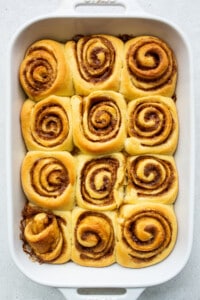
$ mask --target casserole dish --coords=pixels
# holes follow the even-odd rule
[[[89,287],[138,288],[150,286],[162,283],[172,278],[179,273],[187,262],[191,250],[193,226],[194,183],[194,115],[191,56],[189,44],[180,30],[175,26],[162,19],[144,14],[134,1],[124,2],[110,1],[91,1],[79,2],[67,1],[62,3],[62,9],[49,16],[44,16],[30,22],[18,31],[13,40],[11,45],[9,63],[9,83],[8,87],[9,97],[7,104],[7,169],[8,213],[9,239],[12,256],[19,269],[27,276],[38,283],[56,287],[74,288],[81,287],[85,288]],[[179,177],[179,194],[175,204],[175,209],[178,221],[178,237],[176,245],[169,257],[160,263],[150,267],[141,269],[131,269],[123,268],[115,264],[107,268],[98,269],[81,267],[70,262],[66,265],[53,265],[33,263],[23,251],[21,239],[19,239],[21,214],[25,201],[20,182],[20,171],[21,163],[26,152],[22,138],[19,120],[20,111],[24,96],[18,80],[18,70],[26,49],[33,42],[40,39],[47,38],[64,41],[78,34],[104,33],[116,35],[123,34],[141,35],[143,34],[154,35],[164,39],[173,49],[177,58],[178,66],[177,105],[180,127],[179,144],[175,156]],[[90,13],[84,13],[86,5],[90,8]],[[94,2],[98,2],[98,7],[92,9]],[[111,14],[113,8],[115,15]],[[102,11],[106,7],[107,12]]]

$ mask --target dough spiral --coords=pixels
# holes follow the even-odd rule
[[[70,259],[71,255],[71,213],[69,212],[57,213],[59,212],[49,212],[41,209],[41,208],[28,204],[25,207],[23,211],[23,218],[21,223],[22,227],[22,237],[24,244],[24,250],[30,255],[33,260],[37,260],[40,262],[44,262],[54,264],[61,264],[66,262]]]
[[[125,143],[125,149],[129,154],[134,155],[147,153],[164,154],[172,155],[175,151],[177,146],[179,129],[178,118],[175,102],[171,98],[160,96],[149,96],[147,97],[139,98],[128,103],[128,126],[127,124],[128,132],[128,137]]]
[[[77,204],[81,207],[95,210],[99,211],[104,210],[111,210],[115,209],[120,206],[123,200],[123,185],[125,174],[125,159],[122,153],[115,153],[110,155],[96,157],[87,155],[79,155],[77,160],[78,164],[77,170],[78,178],[77,177],[76,194]]]
[[[72,239],[72,260],[77,263],[84,266],[88,266],[99,267],[107,266],[115,262],[115,237],[114,224],[116,216],[115,212],[103,212],[105,213],[81,209],[78,207],[73,210],[72,215],[72,232],[73,230]]]
[[[165,42],[159,38],[151,36],[140,36],[131,39],[125,44],[124,57],[124,65],[122,73],[120,92],[129,100],[154,94],[172,97],[175,91],[177,78],[177,65],[174,54],[170,47]]]
[[[70,41],[66,43],[66,51],[70,58],[72,68],[73,78],[76,94],[81,95],[87,95],[91,92],[97,90],[110,90],[117,91],[119,90],[120,76],[122,64],[122,58],[123,44],[121,40],[116,37],[107,35],[103,35],[95,35],[85,36],[80,38],[77,43],[74,41]]]
[[[20,66],[19,76],[22,87],[29,98],[38,101],[48,96],[53,94],[63,96],[71,96],[73,93],[73,87],[71,71],[68,64],[64,49],[64,44],[62,44],[53,40],[40,40],[31,45],[28,49],[22,62]]]
[[[178,191],[178,176],[176,167],[174,159],[172,156],[152,155],[140,155],[138,156],[133,156],[128,158],[127,167],[128,184],[126,189],[125,202],[128,203],[141,203],[146,201],[169,204],[173,203],[176,199]]]
[[[60,151],[53,152],[33,151],[29,151],[26,155],[23,161],[21,169],[21,177],[22,185],[25,195],[27,196],[28,200],[39,206],[49,209],[65,209],[69,210],[73,208],[74,202],[74,191],[76,175],[75,158],[67,152],[58,152]]]
[[[83,153],[92,154],[103,154],[120,151],[124,147],[124,143],[126,135],[126,104],[123,96],[118,93],[111,91],[98,91],[90,94],[88,97],[82,98],[78,96],[73,96],[72,99],[73,125],[73,133],[74,143]]]
[[[133,268],[141,268],[155,264],[165,259],[171,252],[175,245],[177,234],[177,222],[173,207],[170,205],[147,203],[131,205],[124,205],[120,210],[118,226],[118,240],[116,248],[116,258],[118,263],[123,266]]]
[[[72,116],[70,99],[66,97],[50,96],[38,102],[37,103],[29,99],[25,101],[22,107],[21,114],[21,125],[23,137],[28,150],[33,150],[56,151],[65,150],[70,151],[73,149],[72,134]]]

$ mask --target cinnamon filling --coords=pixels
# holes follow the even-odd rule
[[[116,103],[112,100],[105,97],[99,97],[95,98],[92,98],[88,111],[84,111],[83,113],[87,114],[87,118],[88,122],[87,124],[83,123],[84,133],[88,140],[102,142],[106,142],[116,137],[119,131],[121,124],[121,114],[119,108]],[[94,139],[93,134],[95,137]],[[98,136],[98,141],[97,139]]]
[[[130,46],[130,47],[127,53],[126,61],[129,72],[135,86],[146,91],[151,91],[156,90],[162,87],[171,83],[171,78],[176,74],[177,68],[173,53],[169,47],[163,42],[152,38],[141,39],[141,40]]]
[[[109,40],[104,37],[100,36],[93,36],[95,37],[86,36],[79,39],[74,49],[78,67],[79,68],[79,72],[82,78],[86,81],[96,83],[104,81],[112,74],[115,62],[115,50],[112,44]]]
[[[129,179],[131,183],[137,191],[137,195],[147,197],[153,195],[158,197],[163,194],[167,192],[173,183],[175,176],[173,167],[171,163],[165,160],[153,157],[149,155],[150,156],[140,156],[134,160],[132,162],[129,169],[128,173]],[[141,165],[143,169],[143,173],[142,174],[137,170],[141,170]]]
[[[42,146],[54,147],[63,143],[63,141],[67,138],[69,131],[69,122],[68,117],[63,107],[60,105],[52,103],[53,104],[44,105],[37,110],[37,105],[33,113],[32,132],[31,130],[33,140],[38,144]]]
[[[25,63],[23,71],[23,78],[26,85],[30,91],[33,96],[38,95],[42,92],[49,89],[53,84],[56,79],[57,75],[57,60],[53,52],[48,49],[45,47],[31,47],[26,55],[25,62]]]
[[[76,223],[75,232],[74,230],[75,242],[76,248],[80,251],[80,255],[82,259],[99,260],[109,256],[113,253],[115,244],[114,239],[114,232],[113,225],[110,219],[104,214],[98,212],[88,211],[81,214],[78,219]]]
[[[80,182],[81,186],[81,193],[84,201],[91,204],[99,206],[105,206],[114,203],[113,189],[117,178],[117,171],[119,167],[119,162],[115,159],[108,157],[104,158],[98,158],[90,161],[85,164],[81,172],[81,178]]]
[[[44,197],[53,198],[55,198],[62,194],[69,184],[70,181],[68,172],[64,165],[63,166],[62,162],[52,157],[48,157],[50,158],[43,158],[39,159],[34,163],[30,173],[31,179],[31,183],[35,191],[35,192]]]
[[[42,209],[38,207],[32,207],[27,204],[24,208],[22,213],[21,228],[21,239],[23,242],[23,250],[30,256],[33,261],[38,261],[39,263],[52,262],[62,255],[65,250],[67,246],[67,243],[63,233],[62,224],[66,225],[66,221],[59,217],[46,210]]]
[[[170,220],[158,210],[150,210],[140,211],[126,220],[125,224],[122,227],[122,236],[123,241],[127,246],[130,250],[129,256],[135,261],[138,262],[150,261],[154,259],[164,251],[170,245],[173,229]]]

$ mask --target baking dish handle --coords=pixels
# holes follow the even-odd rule
[[[60,3],[57,12],[59,13],[66,14],[66,13],[74,15],[80,15],[85,13],[95,15],[95,16],[102,15],[102,13],[107,15],[120,14],[130,15],[137,14],[144,14],[144,12],[140,5],[138,4],[138,0],[60,0]]]
[[[66,288],[59,288],[60,291],[67,300],[131,300],[136,300],[141,295],[145,288],[130,288],[122,289],[117,288],[109,289],[103,289],[97,288],[99,289],[90,288],[86,289]],[[120,289],[124,293],[119,293]]]

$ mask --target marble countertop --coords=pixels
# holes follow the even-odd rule
[[[41,15],[50,13],[57,9],[60,0],[23,0],[19,1],[9,0],[6,1],[0,0],[0,26],[1,30],[0,55],[0,101],[1,105],[0,116],[0,141],[1,145],[0,158],[0,170],[1,174],[0,189],[1,197],[0,220],[0,299],[19,300],[27,299],[32,300],[51,300],[55,299],[60,300],[65,298],[58,289],[51,287],[41,286],[31,281],[20,272],[12,260],[9,252],[8,241],[6,206],[6,197],[5,182],[6,178],[5,169],[5,116],[6,90],[6,55],[9,43],[15,31],[27,21]],[[164,17],[178,25],[184,31],[192,46],[192,51],[194,63],[194,81],[196,124],[196,150],[200,146],[200,125],[198,113],[200,110],[200,90],[197,88],[200,82],[200,0],[186,1],[188,0],[163,1],[155,0],[151,1],[147,0],[137,0],[143,10],[154,15]],[[200,202],[198,201],[200,196],[200,186],[196,180],[195,201],[195,206],[194,239],[191,255],[189,260],[183,271],[174,278],[167,282],[158,286],[150,287],[145,290],[139,298],[141,300],[161,300],[175,299],[177,300],[190,299],[195,300],[200,299],[200,245],[199,236],[200,220],[199,216],[200,210]],[[200,178],[200,169],[197,168],[200,164],[200,154],[196,151],[196,173],[195,178]]]

